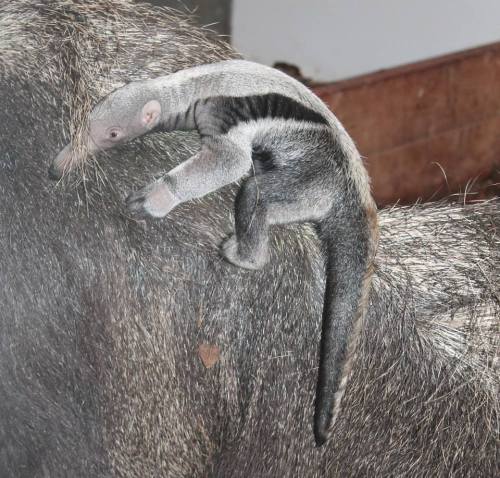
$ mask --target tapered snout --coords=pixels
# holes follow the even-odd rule
[[[61,150],[51,164],[48,171],[48,175],[51,180],[60,180],[65,172],[69,170],[71,160],[72,152],[72,147],[70,143]]]
[[[74,151],[70,142],[61,150],[52,162],[48,170],[48,175],[49,179],[57,181],[61,179],[63,175],[69,173],[79,163],[80,159],[74,158]],[[87,147],[89,154],[97,151],[97,148],[94,142],[89,138]]]
[[[50,180],[57,181],[61,179],[62,177],[62,173],[60,169],[59,169],[52,163],[49,168],[48,171],[48,176]]]

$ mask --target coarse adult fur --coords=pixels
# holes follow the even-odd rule
[[[82,183],[55,186],[46,179],[47,165],[94,102],[114,86],[158,68],[165,72],[234,55],[228,49],[176,15],[122,1],[54,1],[16,0],[0,2],[0,199],[0,470],[2,476],[251,477],[305,476],[493,476],[497,473],[499,273],[500,204],[496,201],[471,205],[449,204],[395,208],[380,213],[381,238],[370,308],[349,390],[331,442],[318,451],[310,441],[310,408],[313,400],[324,275],[319,247],[309,227],[284,227],[274,231],[271,266],[257,273],[228,268],[219,257],[216,247],[231,227],[232,187],[181,208],[166,221],[141,223],[126,218],[121,201],[134,184],[149,181],[142,164],[160,172],[180,162],[199,146],[188,134],[148,139],[110,154],[109,161],[81,172]],[[219,362],[209,370],[202,365],[196,349],[201,343],[220,347]],[[61,138],[61,125],[72,125]]]

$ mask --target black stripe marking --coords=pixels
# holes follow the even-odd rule
[[[172,130],[176,130],[178,126],[180,119],[181,113],[179,113],[175,115],[174,123],[172,129]]]
[[[206,109],[203,123],[210,122],[212,127],[217,123],[216,129],[223,134],[227,133],[230,129],[243,122],[267,118],[278,118],[288,120],[304,121],[326,125],[329,123],[324,116],[293,99],[283,95],[273,93],[264,95],[255,95],[240,97],[212,97],[206,99]]]
[[[249,115],[250,119],[254,119],[257,118],[258,114],[258,110],[257,101],[255,97],[250,97],[247,99],[247,103],[249,111]]]
[[[254,167],[253,166],[253,171],[255,175],[263,174],[263,173],[271,171],[275,169],[274,159],[271,151],[259,145],[257,145],[252,148],[252,159]]]

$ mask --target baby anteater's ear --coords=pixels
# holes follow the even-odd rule
[[[141,121],[142,125],[148,129],[155,127],[158,123],[160,118],[161,112],[161,106],[159,102],[155,100],[151,100],[145,104],[142,110],[141,117]]]

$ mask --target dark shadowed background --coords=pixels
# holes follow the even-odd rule
[[[230,29],[231,7],[232,0],[205,0],[201,1],[197,0],[151,0],[148,2],[156,5],[174,8],[184,12],[195,13],[199,25],[204,26],[210,25],[210,28],[223,35],[230,35]]]

